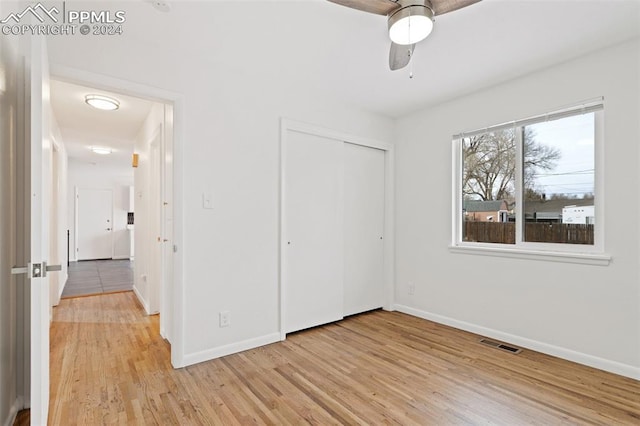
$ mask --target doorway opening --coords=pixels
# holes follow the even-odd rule
[[[66,240],[68,258],[61,261],[69,263],[68,279],[59,286],[58,295],[52,301],[67,297],[132,290],[148,315],[160,314],[161,334],[170,341],[171,310],[167,295],[172,285],[172,251],[164,247],[172,248],[173,230],[173,106],[171,102],[138,96],[62,77],[51,76],[52,133],[59,133],[59,144],[64,146],[67,160],[65,174],[66,204],[63,197],[56,197],[51,205],[56,211],[56,203],[65,203],[64,216],[68,232]],[[118,100],[116,110],[102,110],[94,108],[84,101],[96,95]]]

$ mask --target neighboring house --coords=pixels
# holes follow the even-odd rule
[[[569,224],[595,224],[595,205],[581,206],[572,205],[563,208],[562,215],[562,222]]]
[[[525,217],[526,221],[573,223],[581,224],[594,223],[594,198],[586,198],[584,199],[559,199],[532,201],[525,201],[524,205]]]
[[[508,215],[508,204],[506,200],[492,200],[488,201],[478,200],[464,200],[463,207],[465,214],[465,220],[469,221],[492,222],[506,222]]]

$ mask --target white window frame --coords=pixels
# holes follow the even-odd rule
[[[525,119],[460,134],[453,136],[452,141],[453,176],[452,183],[452,243],[448,250],[453,253],[473,254],[549,261],[600,265],[605,266],[610,263],[611,257],[605,253],[604,240],[604,230],[605,226],[604,209],[605,201],[604,186],[604,101],[602,97],[596,100],[582,103],[580,105]],[[594,125],[595,129],[594,152],[595,176],[594,180],[595,206],[594,245],[530,242],[524,241],[523,231],[524,227],[523,193],[522,189],[523,175],[522,128],[535,123],[559,119],[590,112],[594,112]],[[462,143],[463,138],[507,128],[516,128],[516,142],[516,209],[516,244],[470,242],[462,240],[463,214],[462,210],[463,202],[462,174],[464,165]]]

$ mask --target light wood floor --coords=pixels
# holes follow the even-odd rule
[[[399,424],[403,425],[498,424],[511,425],[602,424],[609,425],[640,424],[640,382],[596,370],[526,350],[516,355],[480,345],[477,336],[402,314],[377,311],[289,336],[287,341],[178,370],[171,369],[169,358],[169,345],[159,337],[157,317],[145,317],[131,292],[64,300],[54,311],[52,334],[50,425],[129,424],[218,424],[222,425],[243,424]]]

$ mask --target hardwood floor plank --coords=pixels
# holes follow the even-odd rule
[[[377,311],[347,318],[339,322],[289,335],[285,341],[177,370],[170,365],[170,345],[159,335],[158,316],[145,316],[131,292],[64,300],[55,308],[51,334],[51,399],[49,424],[56,425],[130,424],[135,425],[229,425],[270,424],[354,425],[547,424],[640,425],[640,382],[527,350],[515,355],[482,345],[479,336],[395,312]]]

